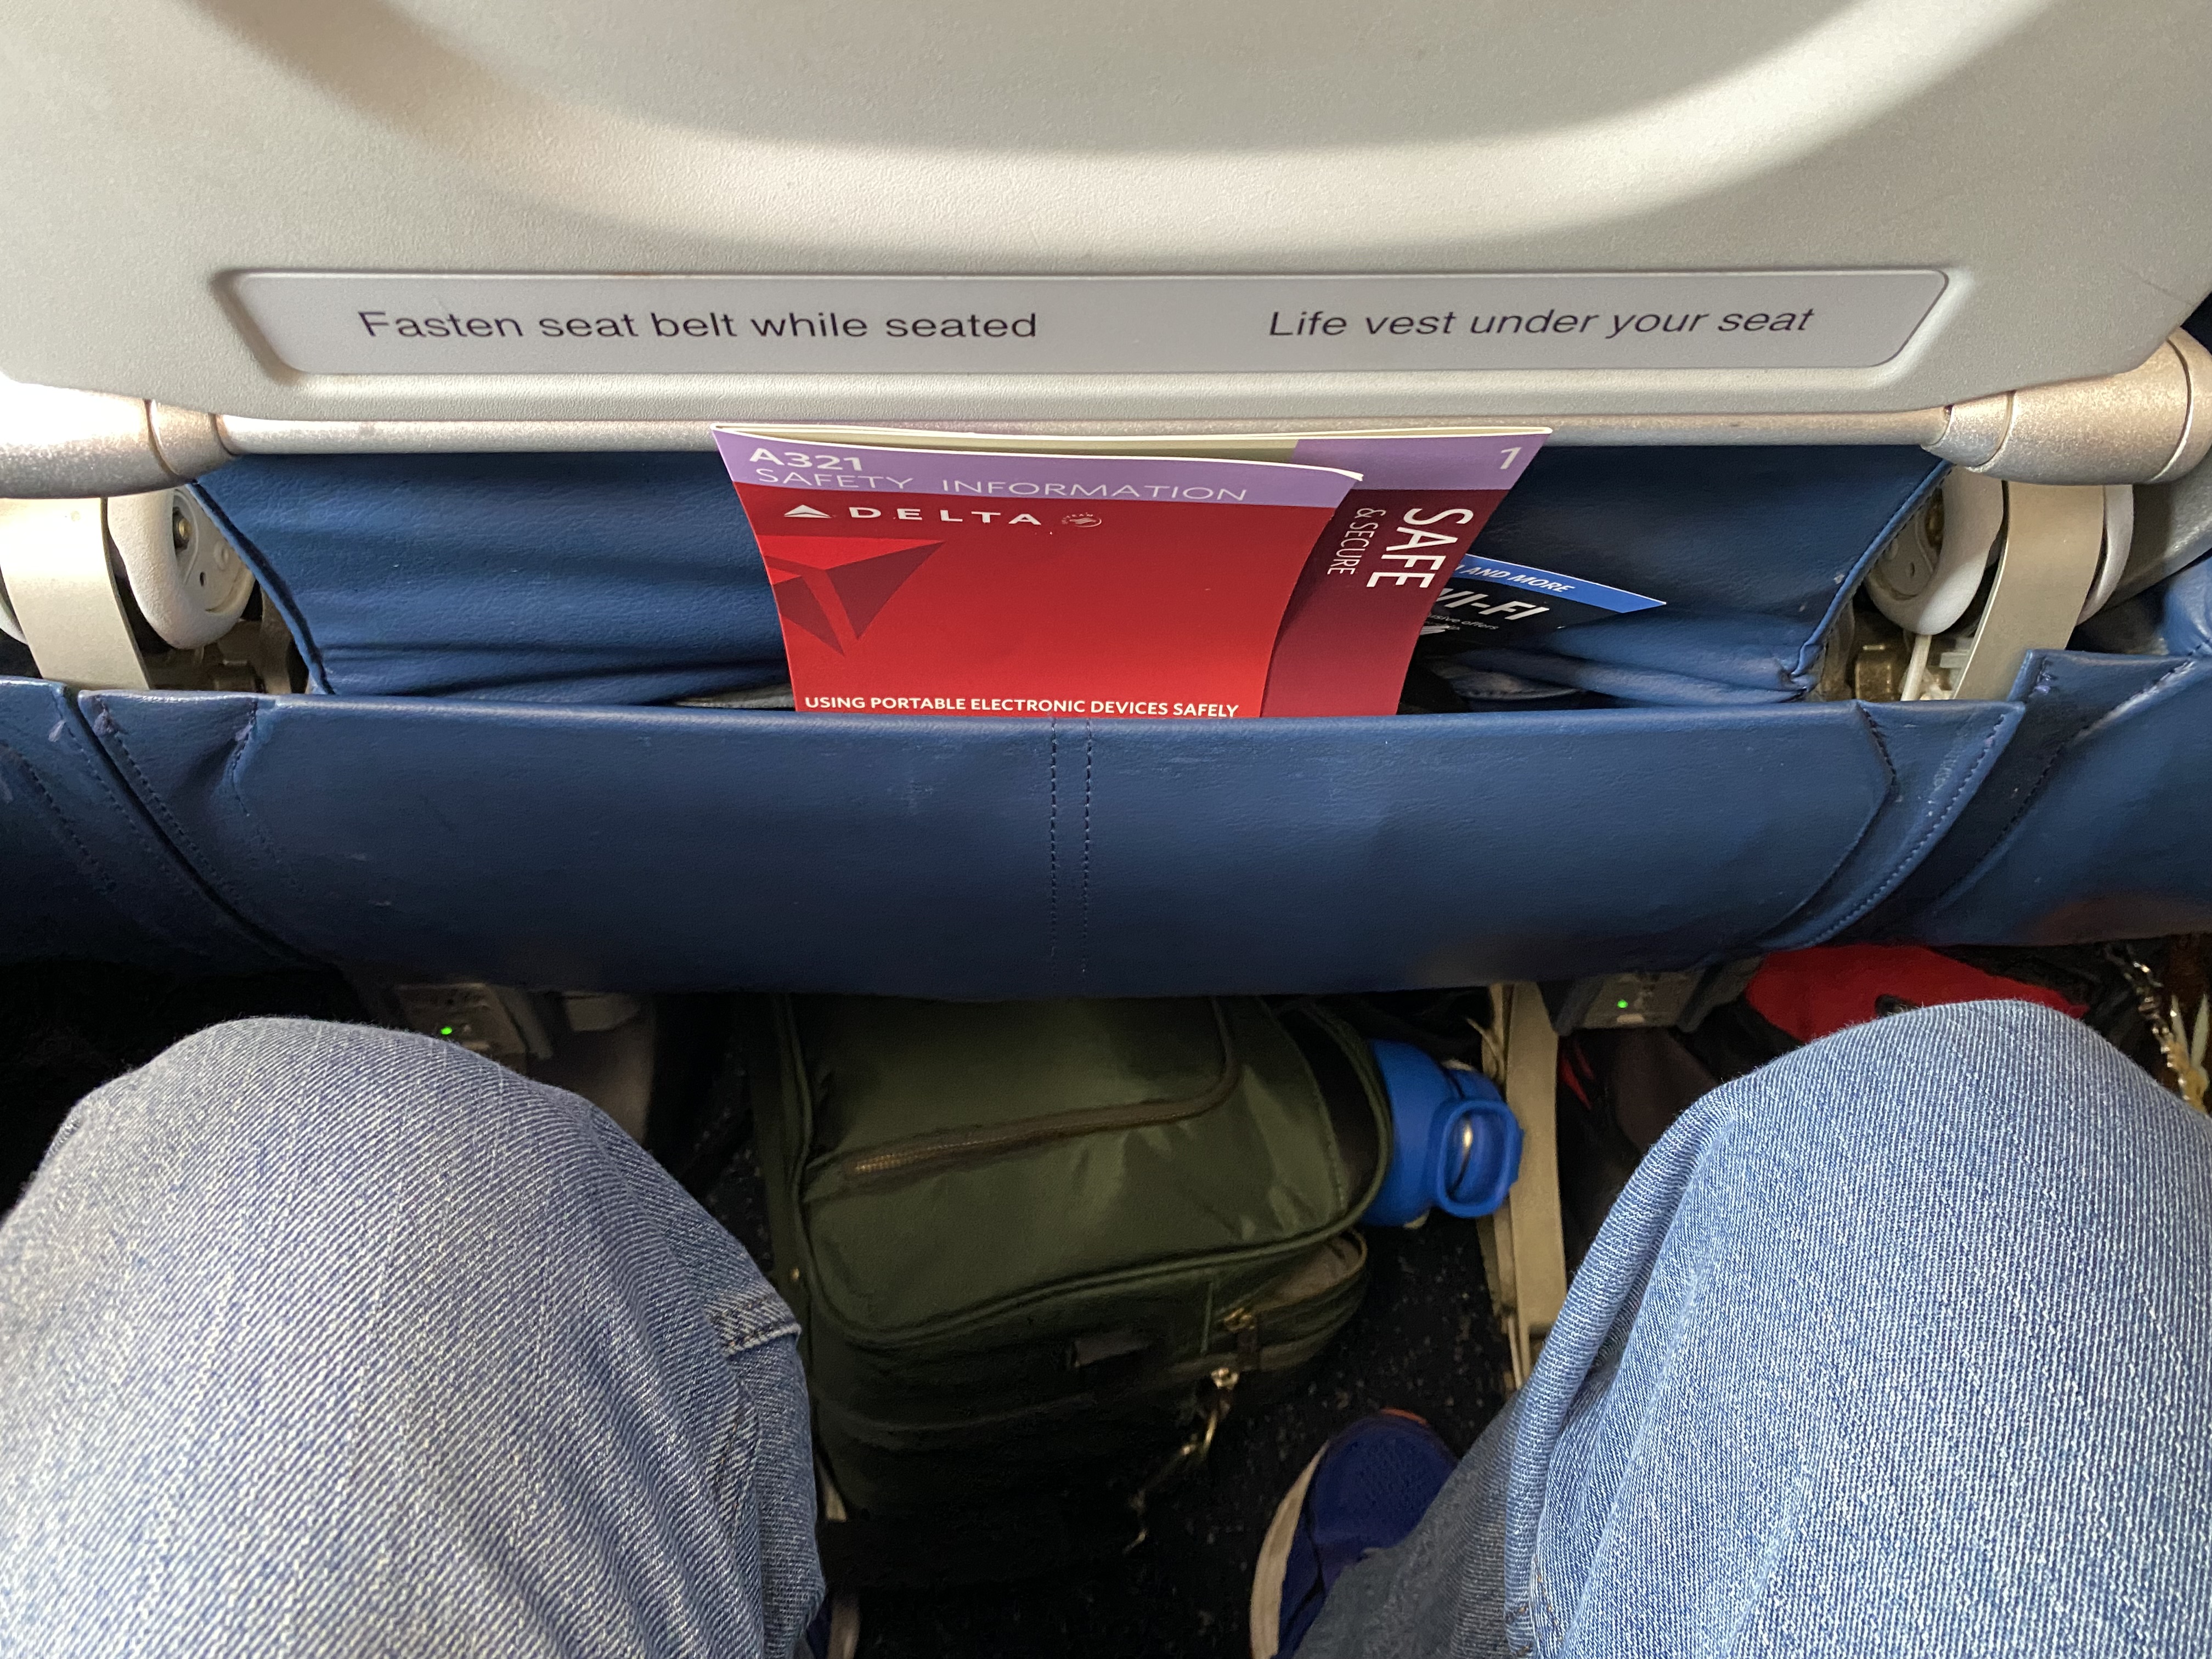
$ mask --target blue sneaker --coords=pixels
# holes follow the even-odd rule
[[[1318,1615],[1325,1598],[1343,1572],[1370,1553],[1395,1546],[1411,1533],[1456,1466],[1457,1458],[1422,1419],[1407,1413],[1392,1410],[1354,1422],[1331,1438],[1310,1462],[1279,1504],[1261,1549],[1250,1605],[1250,1650],[1254,1659],[1290,1659]]]

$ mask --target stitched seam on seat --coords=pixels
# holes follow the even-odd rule
[[[104,707],[101,712],[104,732],[112,738],[113,750],[130,775],[137,782],[142,803],[189,861],[203,881],[238,910],[248,912],[251,908],[214,871],[212,865],[132,756],[126,733]]]
[[[105,868],[77,832],[58,801],[25,757],[11,746],[0,743],[0,754],[15,762],[21,775],[45,808],[52,825],[71,847],[83,872],[102,894],[112,898],[118,897],[118,885],[106,873]]]
[[[256,731],[263,705],[258,702],[250,707],[245,727],[236,739],[222,771],[222,786],[235,805],[240,820],[264,857],[306,915],[311,910],[307,893],[263,829],[238,783],[236,775]]]
[[[2168,682],[2185,676],[2205,664],[2207,659],[2192,655],[2183,659],[2146,686],[2101,715],[2068,742],[2069,747],[2082,736],[2097,730],[2155,696]]]
[[[1954,809],[1964,793],[1984,781],[1986,763],[1998,738],[2002,722],[1991,722],[1984,731],[1972,764],[1962,767],[1957,781],[1914,843],[1890,864],[1887,878],[1821,938],[1828,938],[1856,923],[1897,887],[1918,863],[1928,847],[1952,827]]]
[[[2068,734],[2063,741],[2051,745],[2042,768],[2020,795],[2013,811],[1991,837],[1989,844],[1991,849],[2008,837],[2033,806],[2067,751],[2086,732],[2100,722],[2094,720]],[[2037,678],[2023,702],[2050,696],[2056,684],[2047,663],[2039,668]]]
[[[1902,799],[1903,787],[1901,776],[1879,726],[1873,720],[1863,704],[1854,702],[1850,707],[1874,747],[1888,781],[1889,792]]]
[[[2082,741],[2137,705],[2154,696],[2167,683],[2187,673],[2203,659],[2192,657],[2184,659],[2139,691],[2070,733],[2063,743],[2054,744],[2045,763],[2030,787],[2022,792],[2018,806],[1989,842],[1987,850],[1959,878],[1929,902],[1926,908],[1930,915],[1967,890],[2004,854],[2010,839],[2031,814],[2052,776]],[[2048,670],[2040,672],[2031,696],[2055,689]]]
[[[1832,889],[1873,835],[1891,798],[1903,796],[1902,780],[1881,733],[1861,704],[1847,704],[1874,751],[1887,781],[1882,798],[1812,891],[1761,934],[1762,938],[1791,939],[1790,926],[1808,915],[1817,915],[1821,897]],[[1784,946],[1766,948],[1800,948],[1794,943]]]
[[[64,715],[62,726],[73,752],[85,761],[88,777],[131,833],[143,839],[167,873],[179,878],[192,902],[203,904],[222,928],[265,950],[289,955],[289,948],[262,930],[244,914],[246,908],[204,870],[206,860],[196,852],[188,836],[167,809],[129,752],[124,732],[103,707],[100,720],[113,736],[124,764],[138,781],[141,793],[137,796],[118,787],[108,769],[109,757],[104,745],[86,743],[72,720],[82,718],[76,709]],[[135,909],[132,917],[189,955],[211,963],[222,959],[201,944]],[[134,819],[141,811],[154,819],[157,833],[148,838]]]
[[[1094,727],[1086,720],[1085,739],[1082,851],[1079,896],[1079,981],[1087,981],[1091,942],[1091,903],[1094,754]]]

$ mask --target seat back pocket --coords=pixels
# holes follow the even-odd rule
[[[443,700],[100,692],[85,697],[100,738],[204,879],[243,915],[312,957],[526,984],[639,990],[749,987],[980,999],[1361,990],[1675,967],[1814,941],[1856,920],[1914,866],[1972,791],[2018,717],[2009,704],[1808,704],[1753,709],[1626,710],[1320,720],[1076,722],[775,714],[704,709],[558,709]]]
[[[76,957],[130,963],[179,972],[240,972],[270,968],[287,958],[224,910],[179,859],[84,726],[70,692],[44,680],[0,679],[0,961]]]

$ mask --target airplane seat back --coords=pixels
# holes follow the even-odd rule
[[[1706,1],[1650,14],[1419,4],[1359,21],[1309,3],[1066,15],[997,0],[846,8],[832,44],[772,13],[671,0],[289,7],[268,0],[128,0],[21,19],[0,81],[0,190],[20,233],[0,246],[0,495],[90,501],[162,491],[234,541],[303,659],[306,694],[269,662],[219,681],[148,669],[130,580],[91,572],[115,657],[42,656],[21,718],[72,735],[81,798],[112,781],[166,928],[327,960],[574,988],[889,990],[971,996],[1382,988],[1699,964],[1850,933],[1949,939],[2088,935],[2203,914],[2181,821],[2202,757],[2194,635],[2069,636],[2075,609],[2001,629],[1996,607],[2114,546],[2112,485],[2179,502],[2212,444],[2212,356],[2177,324],[2212,284],[2212,249],[2186,204],[2211,128],[2212,14],[2152,1]],[[1553,433],[1486,544],[1666,598],[1668,608],[1467,661],[1491,681],[1569,694],[1422,718],[1228,723],[892,720],[675,703],[770,702],[783,665],[757,554],[708,451],[709,422],[945,424],[1042,437],[1516,422]],[[1923,647],[1916,701],[1853,671],[1865,574],[1932,501],[1945,465],[2004,483],[2011,538],[1974,637]],[[2171,555],[2182,532],[2148,511],[2137,540]],[[102,921],[96,949],[167,950]]]

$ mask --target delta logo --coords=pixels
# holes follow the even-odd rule
[[[780,617],[787,626],[797,626],[842,656],[866,632],[891,599],[944,544],[937,541],[818,536],[800,539],[777,539],[773,546],[763,544],[763,554]]]
[[[843,516],[858,520],[889,520],[895,521],[1040,526],[1042,521],[1033,514],[974,509],[958,514],[947,507],[938,507],[933,518],[928,509],[915,507],[882,508],[853,505],[845,507]],[[787,519],[827,520],[839,515],[803,503],[787,510],[781,516]],[[1089,526],[1104,522],[1096,514],[1080,514],[1064,516],[1062,523]]]
[[[803,502],[783,510],[781,520],[811,522],[806,534],[763,538],[762,550],[781,618],[841,655],[846,654],[878,620],[890,600],[945,542],[918,538],[923,526],[939,524],[974,526],[1043,527],[1037,514],[1000,509],[890,508],[839,502],[836,511]],[[826,534],[811,526],[841,520],[881,521],[874,533]],[[1097,514],[1065,514],[1060,523],[1089,528],[1104,522]],[[916,525],[917,538],[904,539],[881,533],[902,522]]]

